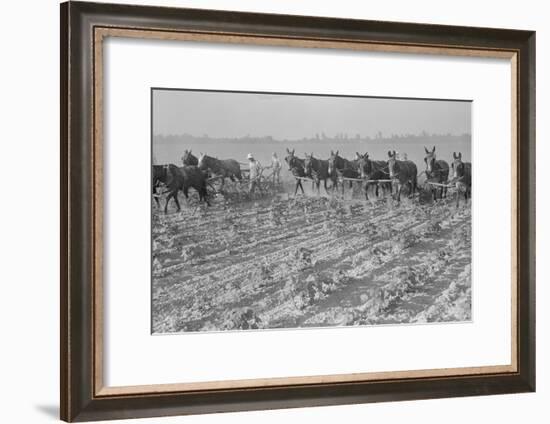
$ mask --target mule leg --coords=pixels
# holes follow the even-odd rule
[[[153,196],[158,208],[160,209],[160,203],[157,196],[157,187],[155,186],[153,186]]]
[[[204,185],[198,190],[199,194],[199,201],[203,201],[208,205],[206,206],[210,206],[210,203],[208,199],[208,194],[207,190],[206,185]]]
[[[209,199],[209,197],[206,185],[205,185],[203,189],[203,193],[204,199],[209,207],[210,206],[211,206]]]
[[[302,192],[302,194],[304,194],[304,190],[300,179],[296,179],[296,183],[294,196],[298,195],[297,194],[298,188],[300,188]]]
[[[172,196],[173,196],[173,192],[171,192],[167,195],[164,209],[164,213],[167,214],[167,210],[169,201]]]
[[[369,182],[368,184],[366,181],[364,188],[365,200],[369,201],[368,194]]]
[[[199,187],[194,187],[197,192],[197,193],[199,197],[199,204],[203,199],[203,194],[202,189],[199,185]]]
[[[177,208],[178,213],[180,210],[181,212],[180,202],[179,204],[178,195],[178,191],[175,191],[174,196],[174,200],[176,204]]]

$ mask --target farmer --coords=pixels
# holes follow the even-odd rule
[[[277,154],[273,151],[271,162],[271,168],[273,168],[273,183],[275,184],[279,184],[280,182],[280,173],[282,166],[280,161],[278,158]]]
[[[258,184],[262,169],[261,164],[255,159],[251,153],[246,156],[249,161],[249,171],[250,169],[249,176],[250,180],[249,185],[249,193],[253,193]]]

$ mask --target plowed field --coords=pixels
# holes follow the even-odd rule
[[[152,222],[152,297],[154,333],[385,324],[471,320],[471,217],[469,204],[457,208],[451,199],[425,204],[407,198],[399,204],[389,199],[366,201],[357,196],[353,199],[312,194],[295,198],[285,193],[259,200],[229,201],[221,197],[214,198],[210,208],[182,203],[182,212],[171,211],[166,215],[154,207]]]

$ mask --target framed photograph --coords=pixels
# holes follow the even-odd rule
[[[525,392],[535,391],[535,32],[527,31],[73,2],[61,4],[61,418],[66,422]]]

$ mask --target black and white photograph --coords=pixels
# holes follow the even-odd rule
[[[152,88],[152,333],[160,333],[426,323],[471,321],[472,312],[471,249],[471,102],[458,100],[389,98],[324,95],[218,91]]]

